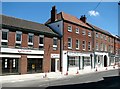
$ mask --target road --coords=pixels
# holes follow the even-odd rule
[[[105,86],[110,87],[114,86],[112,87],[120,86],[119,82],[120,84],[119,80],[116,80],[116,81],[117,82],[112,83],[112,80],[113,80],[118,79],[119,78],[116,78],[111,80],[109,79],[108,78],[106,83],[106,78],[103,77],[107,77],[118,76],[118,70],[109,70],[111,71],[97,72],[89,74],[79,75],[73,76],[69,76],[65,78],[54,80],[56,79],[44,79],[40,80],[40,79],[28,81],[27,81],[11,82],[2,84],[2,87],[39,87],[43,87],[47,89],[53,89],[53,88],[57,89],[59,87],[66,87],[70,86],[74,87],[77,86],[77,88],[79,84],[80,88],[82,86],[92,86],[96,85],[97,86],[101,86],[102,84],[103,88]],[[111,81],[110,84],[107,83],[110,81]],[[13,88],[11,88],[13,89],[15,89]],[[18,88],[15,88],[16,89]]]

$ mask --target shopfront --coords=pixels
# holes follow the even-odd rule
[[[51,72],[58,72],[60,69],[60,59],[59,61],[60,55],[58,54],[51,54]]]

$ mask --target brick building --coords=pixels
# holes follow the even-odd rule
[[[61,40],[60,44],[61,49],[60,54],[62,62],[61,63],[62,72],[65,73],[68,71],[74,71],[84,69],[86,70],[97,67],[105,67],[109,66],[114,65],[115,61],[115,51],[114,53],[115,47],[115,37],[110,33],[98,27],[86,22],[87,18],[85,16],[81,16],[81,18],[79,19],[74,16],[71,15],[63,12],[61,12],[57,14],[57,11],[55,6],[53,6],[51,12],[51,17],[45,24],[51,28],[61,36]]]
[[[2,23],[1,25],[2,29],[0,29],[0,66],[0,70],[2,73],[3,74],[17,74],[34,73],[38,72],[59,71],[60,69],[60,47],[60,43],[59,36],[48,27],[42,24],[41,24],[34,22],[28,21],[21,19],[16,18],[3,15],[1,15],[2,19]]]

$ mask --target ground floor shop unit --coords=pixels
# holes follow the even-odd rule
[[[108,53],[102,52],[93,52],[95,53],[91,52],[87,53],[88,52],[84,53],[86,52],[82,53],[77,51],[63,51],[62,62],[62,71],[65,75],[66,72],[70,72],[72,71],[76,72],[78,70],[87,70],[85,71],[89,70],[99,68],[111,66],[110,64],[114,63],[114,59],[111,58],[111,61],[109,56]]]
[[[43,63],[44,55],[44,51],[38,50],[37,51],[33,50],[23,49],[7,48],[1,48],[0,61],[0,69],[1,75],[12,74],[21,74],[32,73],[43,72],[43,66],[44,68]]]

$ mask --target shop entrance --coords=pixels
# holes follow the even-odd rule
[[[43,59],[31,59],[33,58],[27,60],[27,69],[28,73],[31,73],[42,72],[43,64]]]
[[[104,59],[104,67],[107,67],[107,56],[105,54]]]
[[[12,58],[2,58],[2,73],[5,74],[13,74],[11,73],[15,74],[13,73],[18,73],[18,59]]]
[[[55,59],[51,59],[51,72],[55,72]]]

